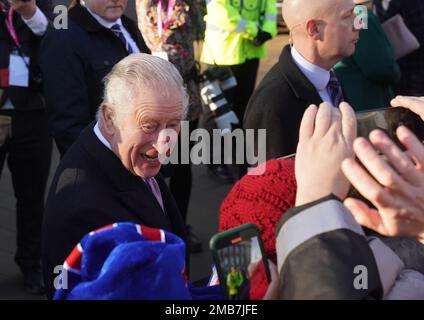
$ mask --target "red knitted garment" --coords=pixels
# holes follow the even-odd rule
[[[233,228],[246,223],[253,223],[257,225],[261,232],[266,256],[276,264],[276,237],[275,235],[276,227],[283,213],[294,206],[297,185],[296,184],[294,166],[294,158],[287,159],[277,159],[271,160],[263,164],[265,171],[262,175],[246,175],[238,182],[235,185],[225,199],[220,208],[220,219],[219,230],[222,231]],[[257,300],[262,299],[267,289],[267,283],[264,270],[255,276],[255,283],[250,292],[251,300]]]
[[[294,206],[295,202],[296,188],[296,183],[294,171],[294,158],[287,159],[277,159],[271,160],[263,164],[266,166],[264,174],[260,175],[246,175],[238,182],[235,185],[225,199],[220,208],[220,219],[219,230],[222,231],[233,228],[246,223],[253,223],[257,225],[261,231],[265,249],[266,256],[276,264],[275,233],[276,227],[283,213]]]

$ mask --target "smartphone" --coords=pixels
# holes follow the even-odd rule
[[[407,109],[400,107],[394,108],[384,108],[358,112],[356,113],[358,132],[358,136],[368,138],[371,131],[375,129],[380,129],[383,131],[404,150],[404,146],[399,141],[396,135],[396,131],[399,126],[403,125],[409,128],[418,138],[418,139],[424,143],[424,122],[418,115]]]
[[[225,298],[229,300],[249,300],[254,299],[255,294],[253,292],[257,287],[258,283],[263,283],[264,277],[267,287],[271,280],[268,262],[264,252],[264,248],[261,234],[258,228],[255,224],[244,224],[240,226],[217,234],[212,237],[210,241],[210,248],[217,271],[222,292]]]
[[[420,141],[424,143],[424,123],[421,118],[410,110],[401,107],[391,108],[372,109],[372,110],[358,112],[356,113],[358,132],[358,136],[368,139],[370,132],[376,129],[380,129],[386,133],[399,147],[401,150],[405,150],[405,148],[398,139],[396,135],[396,131],[399,126],[403,125],[409,128],[417,137]],[[374,205],[360,194],[352,185],[347,196],[359,199],[363,201],[373,209]],[[363,165],[362,167],[367,170]],[[386,158],[382,155],[383,158]]]

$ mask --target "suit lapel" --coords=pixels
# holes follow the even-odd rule
[[[151,195],[149,190],[141,190],[144,188],[140,188],[140,190],[132,190],[120,192],[117,195],[117,200],[122,203],[120,204],[127,208],[130,213],[135,215],[142,220],[144,225],[154,228],[161,228],[167,230],[172,231],[172,222],[168,215],[162,210],[153,195]]]
[[[136,24],[130,19],[125,16],[122,16],[121,19],[122,23],[132,38],[136,43],[141,53],[143,48],[139,34],[138,28]]]
[[[278,65],[283,75],[286,79],[293,91],[297,98],[305,101],[305,109],[311,104],[318,105],[323,102],[318,92],[314,86],[306,77],[297,66],[294,62],[291,55],[291,50],[289,45],[287,45],[280,56],[279,60]]]

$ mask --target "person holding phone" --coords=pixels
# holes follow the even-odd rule
[[[15,259],[24,276],[24,284],[27,291],[33,294],[40,294],[45,292],[41,269],[41,227],[44,208],[44,197],[50,164],[52,143],[47,128],[47,115],[38,60],[40,42],[46,31],[53,14],[51,0],[0,0],[0,176],[7,157],[7,163],[11,173],[16,201],[17,229],[17,247]]]
[[[288,211],[282,218],[279,226],[276,246],[280,276],[280,299],[424,299],[424,275],[416,270],[408,269],[398,255],[376,237],[365,237],[364,231],[355,219],[360,213],[352,213],[347,210],[355,205],[367,214],[372,223],[364,224],[386,235],[406,235],[400,228],[390,233],[382,225],[396,227],[402,219],[400,214],[405,217],[405,222],[410,224],[409,235],[419,236],[422,223],[412,220],[408,213],[413,213],[414,208],[423,213],[421,200],[417,200],[408,205],[396,206],[402,198],[394,199],[398,202],[388,203],[386,192],[396,198],[413,189],[403,189],[407,184],[399,184],[397,179],[383,181],[381,177],[394,177],[389,168],[381,163],[381,158],[372,153],[364,164],[383,186],[381,190],[376,190],[376,182],[357,166],[353,164],[353,152],[363,159],[365,152],[370,152],[370,148],[358,148],[363,142],[356,140],[356,120],[352,108],[346,104],[340,105],[340,111],[324,104],[318,110],[316,106],[310,106],[303,117],[300,132],[300,139],[296,157],[296,177],[298,184],[296,207]],[[423,146],[409,140],[402,139],[400,133],[400,138],[408,149],[407,155],[414,161],[416,177],[415,188],[423,190],[423,186],[418,183],[422,174],[421,157]],[[407,166],[407,160],[403,158],[394,143],[385,142],[373,144],[388,157],[388,161],[396,168]],[[358,202],[345,201],[346,207],[342,203],[348,192],[349,180],[358,187],[361,193],[375,204],[380,211],[371,211]],[[362,283],[361,272],[366,272],[366,287]],[[370,193],[364,190],[365,184],[372,188]],[[396,210],[399,214],[397,221],[394,219]],[[315,158],[314,164],[307,160]],[[386,181],[397,181],[392,184]],[[412,135],[406,134],[410,140]]]
[[[424,244],[424,146],[408,128],[401,126],[397,131],[398,140],[406,147],[406,152],[402,152],[384,133],[378,130],[374,131],[370,134],[370,143],[359,137],[354,144],[354,149],[357,156],[369,172],[368,174],[355,160],[345,160],[342,165],[343,172],[357,190],[377,208],[373,210],[360,200],[349,198],[344,202],[359,223],[386,236],[404,236],[415,237]],[[399,96],[391,101],[392,106],[407,108],[417,114],[424,120],[424,97],[405,97]],[[388,163],[382,160],[376,153],[373,148],[374,147],[381,151],[388,159]]]

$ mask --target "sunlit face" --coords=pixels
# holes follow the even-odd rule
[[[113,134],[110,140],[113,152],[120,158],[123,165],[133,174],[143,178],[153,177],[158,174],[161,166],[159,159],[159,155],[165,152],[163,146],[169,141],[163,141],[161,132],[166,129],[173,129],[179,134],[183,112],[183,102],[181,90],[176,89],[172,91],[169,97],[163,97],[159,93],[146,90],[135,100],[135,106],[133,112],[120,116],[118,126],[114,126]]]
[[[125,11],[127,6],[128,0],[85,0],[85,5],[92,11],[101,17],[108,21],[113,22],[117,20],[123,15]]]
[[[359,31],[356,27],[357,23],[356,24],[357,17],[354,11],[355,6],[352,0],[340,0],[332,13],[328,15],[325,24],[323,31],[323,40],[321,44],[321,50],[324,56],[341,59],[354,54],[356,44],[359,39]]]

